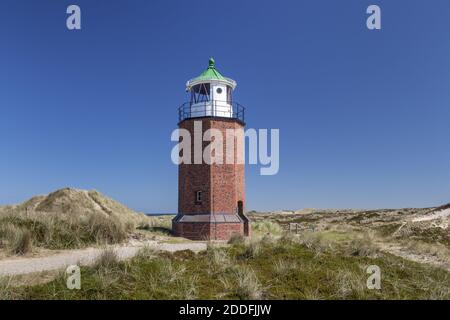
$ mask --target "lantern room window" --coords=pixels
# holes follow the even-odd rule
[[[193,88],[191,92],[191,103],[197,103],[206,102],[210,101],[210,84],[208,83],[203,83],[195,86]]]
[[[228,86],[227,87],[227,103],[231,104],[232,102],[232,88]]]

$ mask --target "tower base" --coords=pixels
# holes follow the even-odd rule
[[[247,217],[236,214],[185,214],[187,215],[179,214],[172,220],[172,230],[174,235],[192,240],[229,240],[233,234],[236,234],[244,236],[250,236],[250,223]]]

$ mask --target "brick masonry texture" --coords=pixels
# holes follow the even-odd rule
[[[175,235],[187,238],[193,240],[227,240],[234,234],[244,234],[244,223],[198,223],[185,223],[173,223],[173,231]]]
[[[245,164],[225,164],[225,155],[227,148],[226,129],[244,130],[243,124],[236,120],[223,118],[205,117],[206,118],[186,119],[179,124],[180,129],[187,129],[191,134],[191,159],[194,160],[194,121],[201,121],[203,134],[208,129],[217,129],[222,133],[224,146],[224,164],[179,164],[179,172],[178,212],[183,215],[198,214],[233,214],[237,212],[238,201],[242,201],[245,208]],[[244,230],[250,233],[248,221],[244,229],[244,223],[206,223],[197,222],[193,223],[185,222],[181,223],[173,222],[173,234],[195,240],[213,239],[226,240],[234,233],[244,234]],[[197,191],[202,191],[202,203],[196,203],[195,197]],[[237,159],[238,143],[235,137],[234,146],[234,159]],[[207,145],[211,142],[203,142],[202,152]]]

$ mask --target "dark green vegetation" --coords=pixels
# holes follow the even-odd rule
[[[161,253],[146,249],[133,259],[125,262],[117,262],[109,251],[92,267],[82,268],[82,290],[72,291],[67,289],[64,274],[46,284],[29,287],[8,287],[0,285],[0,297],[11,299],[450,299],[450,274],[443,270],[412,262],[387,254],[380,253],[366,241],[362,239],[348,241],[344,234],[330,232],[321,234],[306,234],[295,236],[285,235],[278,240],[268,236],[261,239],[244,243],[234,238],[234,244],[226,248],[210,246],[207,251],[196,254],[187,250],[175,254]],[[366,270],[369,265],[379,265],[382,273],[382,290],[369,290],[366,286],[367,275]]]

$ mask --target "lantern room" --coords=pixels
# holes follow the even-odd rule
[[[186,91],[190,93],[190,101],[188,104],[189,109],[184,108],[184,111],[189,113],[184,115],[184,118],[209,117],[217,117],[232,118],[236,117],[236,110],[234,110],[233,105],[232,94],[237,85],[235,81],[229,78],[224,77],[215,67],[215,62],[213,58],[210,58],[208,68],[199,76],[188,81],[186,85]]]

